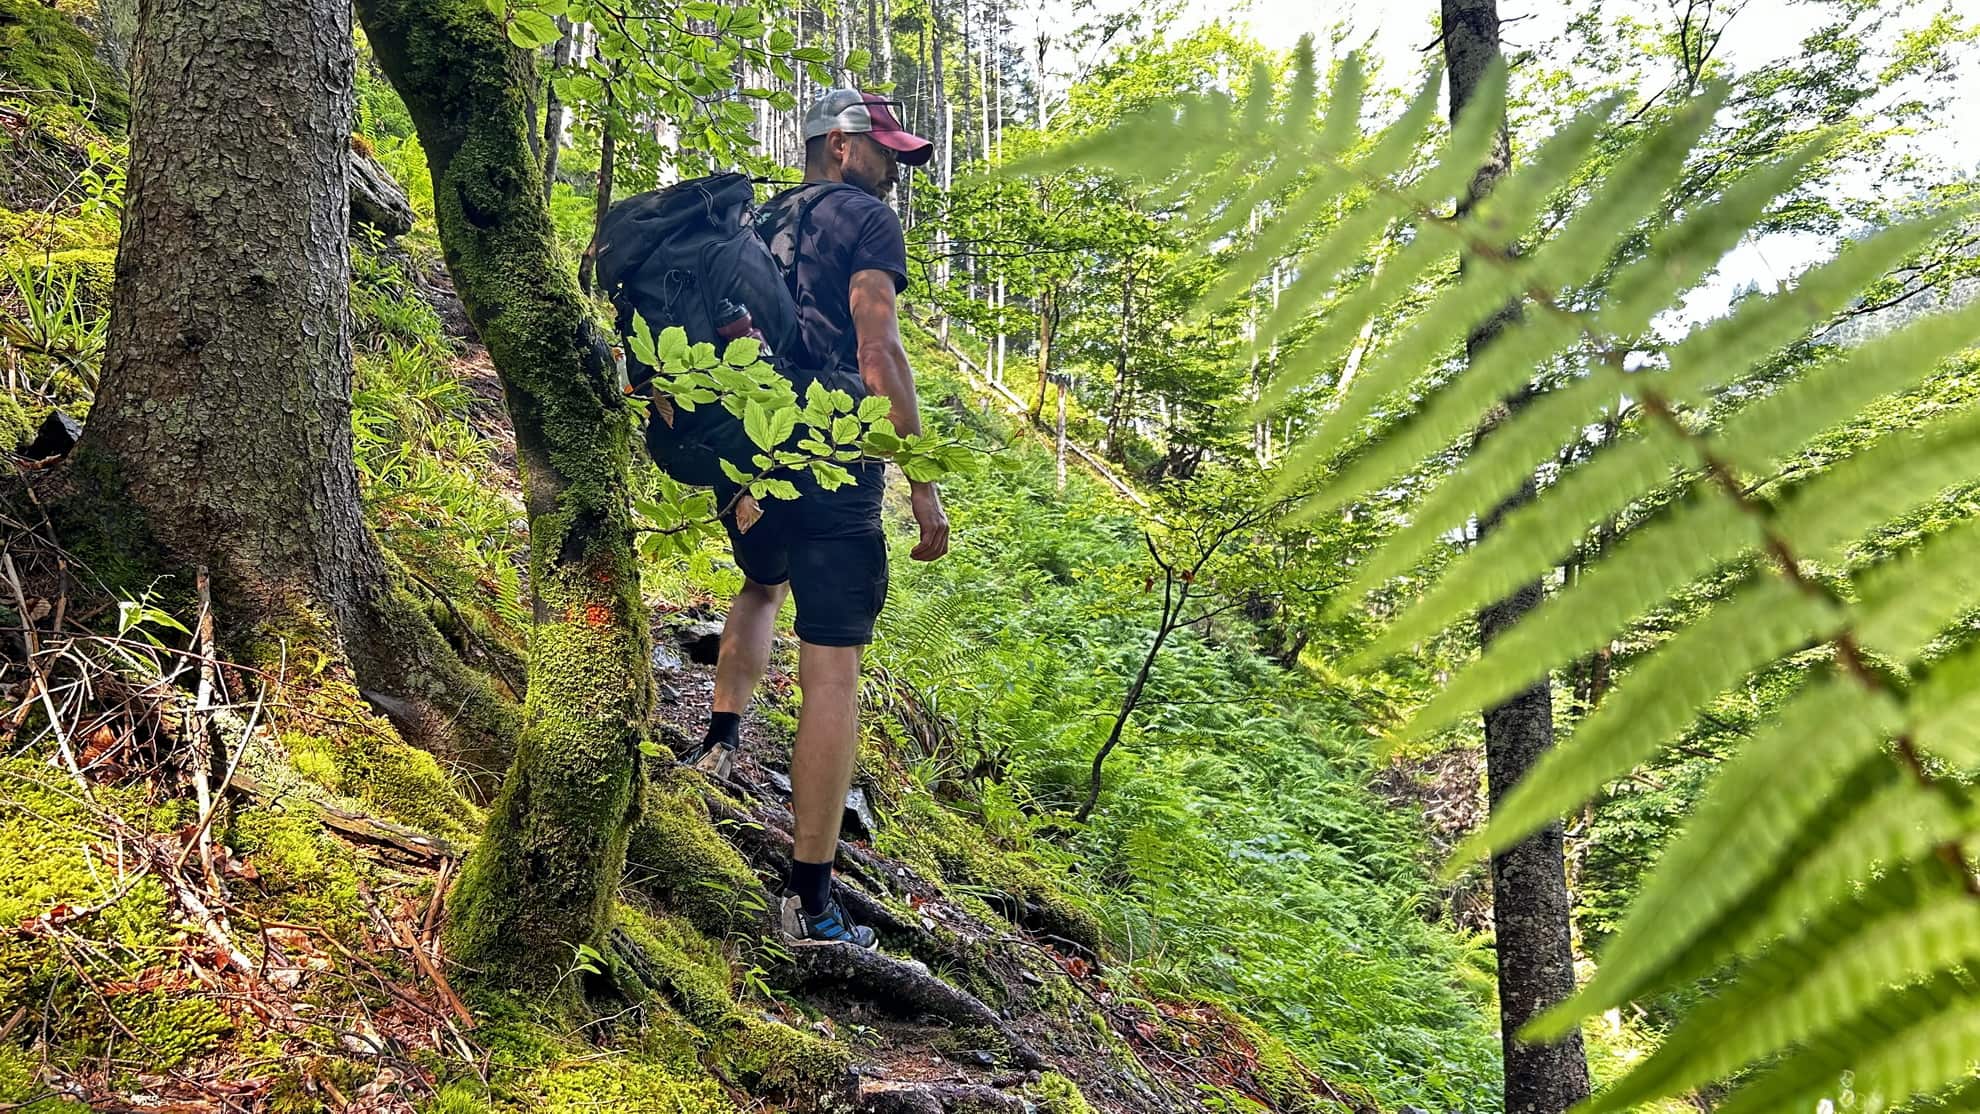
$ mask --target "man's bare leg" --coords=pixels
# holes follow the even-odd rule
[[[798,674],[803,696],[792,764],[793,808],[795,816],[795,857],[799,862],[830,863],[835,857],[847,792],[850,788],[857,756],[857,704],[861,647],[823,646],[800,642]]]
[[[844,941],[870,948],[874,943],[872,930],[851,924],[831,900],[832,871],[847,793],[853,777],[857,753],[857,707],[861,647],[832,647],[800,642],[799,667],[803,697],[792,765],[794,844],[790,878],[796,909],[786,906],[787,918],[802,912],[801,923],[787,919],[787,929],[806,938]]]
[[[766,672],[771,651],[774,624],[788,584],[764,585],[747,579],[729,608],[720,642],[712,705],[713,712],[739,714],[744,711]]]
[[[739,741],[741,716],[765,674],[771,652],[774,623],[788,585],[764,585],[747,579],[731,604],[720,641],[710,720],[701,745],[686,756],[697,768],[718,778],[728,778],[732,761],[731,755]]]

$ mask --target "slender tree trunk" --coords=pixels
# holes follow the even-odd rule
[[[555,86],[555,80],[571,63],[574,26],[568,19],[559,16],[558,25],[563,32],[555,48],[552,71],[546,83],[546,109],[543,141],[544,197],[549,200],[553,195],[563,137],[565,111]]]
[[[1030,419],[1035,423],[1041,421],[1051,368],[1051,351],[1056,314],[1056,287],[1048,284],[1040,297],[1038,333],[1038,363],[1039,377],[1036,397]]]
[[[879,57],[881,61],[880,74],[882,81],[890,85],[894,82],[895,66],[895,50],[892,0],[872,0],[880,10],[881,33]]]
[[[1064,491],[1067,477],[1066,461],[1067,449],[1067,403],[1068,377],[1063,374],[1054,377],[1056,385],[1056,478],[1058,490]]]
[[[940,0],[930,0],[932,86],[939,148],[937,165],[939,174],[941,217],[934,243],[936,254],[936,284],[945,291],[949,284],[952,270],[949,248],[950,238],[948,221],[950,216],[949,191],[952,183],[953,147],[954,136],[945,73],[945,46],[943,32],[943,15]],[[940,312],[938,304],[937,333],[946,341],[949,333],[948,314]]]
[[[639,800],[641,747],[651,703],[646,619],[633,552],[627,483],[631,426],[615,383],[611,353],[569,273],[560,266],[538,166],[528,150],[524,94],[533,81],[529,57],[513,49],[480,0],[360,0],[357,11],[382,67],[408,107],[429,160],[442,250],[464,304],[500,376],[515,435],[530,528],[529,568],[534,610],[529,686],[517,756],[453,895],[447,932],[450,956],[472,969],[526,988],[552,985],[575,945],[603,946]]]
[[[608,77],[603,82],[605,103],[600,123],[601,131],[601,150],[594,195],[594,231],[590,246],[579,263],[578,281],[580,291],[590,293],[596,264],[595,254],[605,219],[613,198],[616,149],[615,101],[612,78]]]
[[[1572,903],[1565,881],[1562,827],[1558,819],[1523,842],[1493,858],[1491,865],[1505,1088],[1504,1109],[1510,1114],[1560,1114],[1589,1096],[1590,1082],[1579,1032],[1553,1045],[1524,1043],[1515,1035],[1530,1019],[1573,994],[1575,985],[1571,925]],[[1554,742],[1551,684],[1545,679],[1484,714],[1490,804],[1496,806]],[[1454,122],[1487,71],[1501,60],[1496,0],[1442,0],[1442,31]],[[1545,590],[1537,579],[1479,612],[1480,644],[1489,644],[1540,604]],[[1470,209],[1510,168],[1509,138],[1502,126],[1491,157],[1474,179],[1464,207]],[[1467,358],[1473,362],[1512,320],[1510,307],[1467,338]],[[1508,512],[1536,496],[1532,479],[1481,522],[1480,536],[1488,535]],[[1521,404],[1516,398],[1487,422],[1486,436]]]
[[[1116,377],[1109,408],[1105,450],[1117,459],[1121,459],[1120,435],[1129,385],[1130,353],[1133,312],[1133,267],[1123,266],[1121,307],[1115,366]]]
[[[458,658],[395,579],[392,567],[363,520],[353,453],[346,160],[354,103],[354,61],[349,8],[331,0],[148,0],[140,7],[131,155],[104,370],[73,473],[90,496],[139,510],[152,537],[189,587],[195,567],[209,567],[227,642],[252,652],[278,638],[311,641],[346,658],[358,685],[409,739],[470,766],[505,764],[517,725],[514,710]]]

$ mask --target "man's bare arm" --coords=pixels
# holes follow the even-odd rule
[[[898,433],[905,436],[922,432],[913,374],[900,338],[894,277],[885,270],[867,269],[854,273],[849,283],[850,310],[856,334],[859,372],[869,394],[886,396],[891,402],[889,417]],[[910,555],[917,560],[933,560],[947,553],[949,526],[934,483],[910,481],[912,507],[922,537]]]
[[[912,372],[900,337],[894,276],[883,270],[870,269],[856,272],[850,280],[850,310],[857,337],[857,356],[860,375],[869,394],[886,396],[893,402],[889,415],[897,431],[904,436],[922,432]]]

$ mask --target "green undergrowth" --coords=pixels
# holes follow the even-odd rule
[[[1094,941],[1154,993],[1240,1004],[1268,1047],[1288,1050],[1334,1085],[1386,1105],[1490,1106],[1499,1088],[1489,943],[1434,926],[1428,850],[1420,822],[1368,790],[1378,771],[1362,708],[1319,675],[1282,669],[1262,656],[1243,620],[1179,631],[1164,650],[1146,702],[1107,765],[1098,812],[1084,827],[1066,819],[1083,796],[1091,762],[1152,633],[1157,603],[1143,593],[1150,569],[1133,506],[1076,466],[1060,491],[1050,451],[979,394],[926,336],[911,328],[907,337],[929,419],[999,450],[999,466],[943,485],[954,530],[951,555],[930,565],[907,560],[904,530],[896,530],[889,600],[872,656],[871,702],[939,727],[913,733],[890,727],[868,733],[902,771],[907,792],[880,795],[891,810],[875,843],[1072,953]]]

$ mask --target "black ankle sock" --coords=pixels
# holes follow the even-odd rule
[[[726,747],[735,748],[739,740],[740,712],[711,712],[709,725],[704,736],[704,743],[719,742]]]
[[[816,916],[824,912],[828,904],[832,879],[833,863],[809,863],[793,859],[791,863],[789,887],[798,896],[806,915]]]

